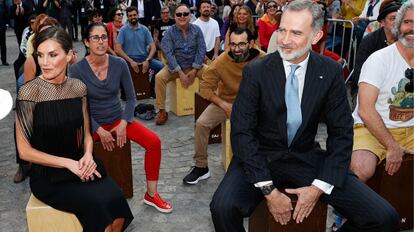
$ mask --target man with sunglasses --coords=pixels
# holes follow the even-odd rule
[[[187,5],[182,4],[175,10],[175,24],[167,30],[162,40],[161,45],[163,51],[166,57],[168,65],[163,68],[156,76],[156,84],[155,88],[156,96],[156,106],[159,111],[156,121],[156,125],[164,125],[168,119],[168,114],[165,109],[166,91],[167,82],[180,78],[181,83],[185,89],[192,84],[197,76],[197,78],[201,79],[203,70],[203,64],[206,51],[206,47],[201,29],[196,25],[190,23],[191,16],[190,9]]]
[[[235,101],[238,91],[244,67],[251,61],[263,57],[265,53],[253,47],[254,43],[253,34],[247,29],[237,28],[230,32],[230,36],[229,51],[224,52],[213,61],[208,67],[203,74],[203,79],[200,84],[200,93],[202,97],[212,102],[202,113],[196,122],[195,135],[195,153],[194,157],[195,165],[182,181],[186,184],[196,184],[201,180],[209,178],[210,174],[208,167],[208,155],[207,150],[210,131],[225,120],[230,117],[233,102]]]
[[[386,160],[385,169],[389,175],[393,175],[399,170],[404,155],[414,155],[414,96],[413,92],[414,60],[414,0],[410,0],[402,5],[396,16],[393,32],[397,39],[395,43],[372,54],[367,60],[362,67],[359,82],[358,103],[353,114],[354,120],[354,140],[351,169],[362,181],[366,181],[372,177],[379,162]]]

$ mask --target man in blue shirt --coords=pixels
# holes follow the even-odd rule
[[[182,4],[175,10],[175,25],[171,26],[166,32],[161,43],[161,46],[167,60],[168,66],[164,67],[156,76],[156,84],[155,88],[156,94],[156,106],[159,111],[156,122],[157,125],[164,125],[168,119],[168,115],[165,110],[166,88],[168,82],[177,78],[180,78],[181,83],[185,89],[194,82],[195,77],[201,79],[204,59],[206,52],[206,47],[203,35],[201,29],[196,25],[190,24],[191,14],[189,7],[186,5]]]
[[[126,10],[128,21],[128,23],[121,28],[118,35],[117,40],[118,43],[115,46],[115,52],[124,59],[135,72],[139,73],[139,65],[142,65],[142,72],[145,73],[148,71],[148,67],[154,70],[154,75],[163,68],[164,65],[157,59],[153,58],[155,54],[156,50],[155,44],[152,37],[150,32],[146,26],[139,24],[138,19],[138,12],[136,7],[128,7]],[[152,78],[151,83],[151,87],[154,88],[154,78]]]

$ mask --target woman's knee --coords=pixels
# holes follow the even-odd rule
[[[161,150],[161,141],[158,135],[151,131],[153,133],[149,133],[147,139],[146,143],[147,144],[143,145],[146,150],[149,151]]]

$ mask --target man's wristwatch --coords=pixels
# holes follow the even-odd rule
[[[276,187],[272,184],[268,185],[267,185],[260,187],[260,189],[265,196],[270,194],[275,188]]]

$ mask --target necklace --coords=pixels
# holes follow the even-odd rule
[[[108,66],[108,59],[106,58],[103,64],[99,65],[96,68],[96,63],[94,63],[89,59],[87,59],[88,62],[91,68],[91,69],[95,75],[99,80],[103,80],[106,79],[106,74]]]

